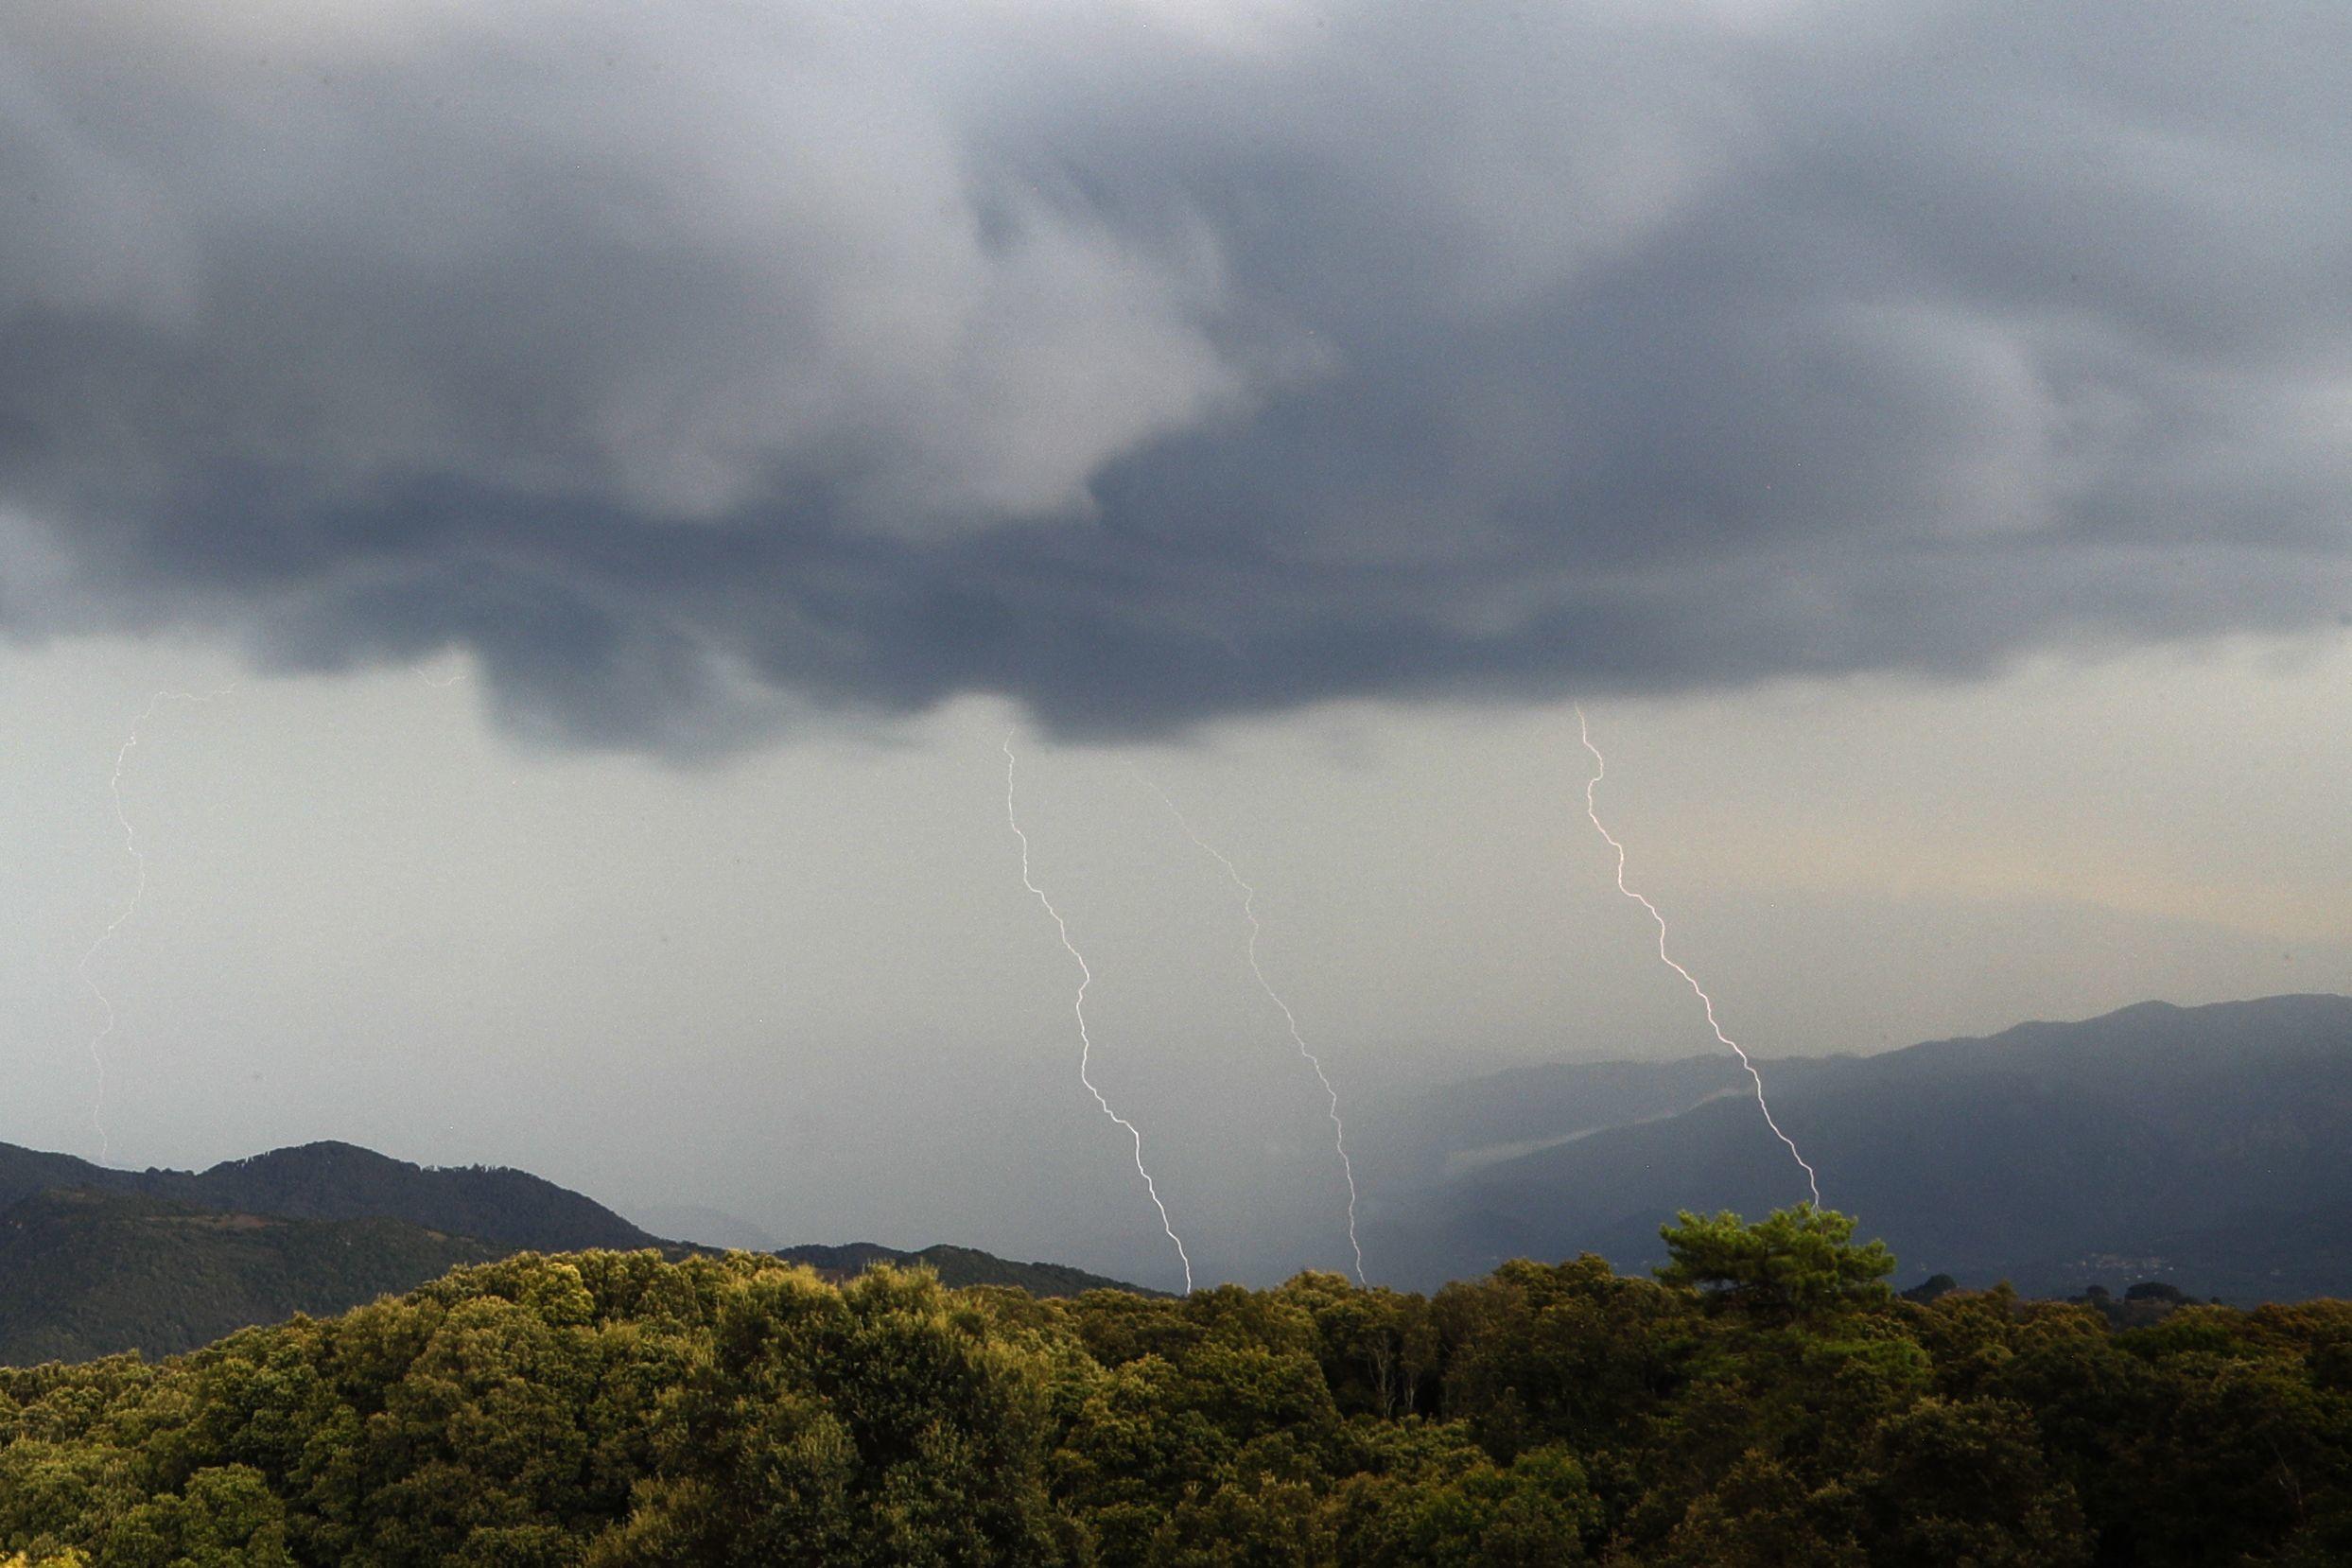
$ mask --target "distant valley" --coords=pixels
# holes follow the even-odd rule
[[[2291,996],[2190,1008],[2148,1002],[2083,1022],[2025,1024],[1986,1038],[1943,1040],[1871,1056],[1760,1061],[1775,1115],[1821,1173],[1823,1198],[1891,1246],[1908,1280],[1942,1271],[1977,1286],[2007,1278],[2030,1294],[2060,1294],[2154,1278],[2239,1302],[2352,1292],[2352,998]],[[1766,1128],[1737,1059],[1725,1053],[1672,1061],[1524,1069],[1448,1088],[1367,1131],[1368,1247],[1402,1282],[1422,1287],[1484,1271],[1508,1256],[1557,1258],[1590,1249],[1634,1272],[1662,1257],[1656,1228],[1678,1209],[1761,1213],[1806,1196],[1803,1174]]]

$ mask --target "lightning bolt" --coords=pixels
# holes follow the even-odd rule
[[[134,868],[134,882],[128,901],[91,944],[77,967],[77,972],[102,1010],[102,1023],[88,1044],[96,1084],[89,1121],[99,1141],[99,1159],[106,1159],[110,1141],[103,1120],[107,1074],[104,1046],[117,1023],[114,1007],[92,973],[92,964],[139,908],[147,882],[147,862],[127,812],[122,793],[123,776],[131,756],[138,743],[140,729],[166,701],[207,704],[232,692],[234,685],[214,692],[157,691],[133,723],[117,753],[109,787],[113,812],[123,834],[125,850]]]
[[[1817,1174],[1771,1114],[1761,1074],[1743,1048],[1727,1035],[1717,1022],[1712,1000],[1690,972],[1669,955],[1666,945],[1667,930],[1664,915],[1646,897],[1630,888],[1625,879],[1626,850],[1602,823],[1594,800],[1596,789],[1605,775],[1605,758],[1593,741],[1581,706],[1577,708],[1581,741],[1595,760],[1595,769],[1586,787],[1588,815],[1598,832],[1617,855],[1616,886],[1622,894],[1643,905],[1659,928],[1658,957],[1686,982],[1702,1002],[1708,1023],[1717,1040],[1736,1054],[1753,1083],[1755,1098],[1768,1127],[1804,1172],[1816,1209],[1821,1204]]]
[[[1016,761],[1008,734],[1002,744],[1006,760],[1006,803],[1008,823],[1019,843],[1021,880],[1028,892],[1034,895],[1054,923],[1063,948],[1078,965],[1082,977],[1072,1003],[1082,1045],[1080,1080],[1106,1115],[1128,1132],[1133,1141],[1135,1164],[1182,1264],[1186,1296],[1192,1294],[1193,1279],[1189,1257],[1144,1162],[1140,1129],[1116,1112],[1090,1076],[1091,1038],[1084,1011],[1084,1000],[1092,978],[1089,967],[1072,941],[1064,918],[1031,875],[1029,842],[1015,814],[1014,783]]]
[[[1255,888],[1243,878],[1230,859],[1201,837],[1169,793],[1155,781],[1130,766],[1136,777],[1158,795],[1194,845],[1215,860],[1243,894],[1243,912],[1248,925],[1247,962],[1262,989],[1282,1017],[1293,1043],[1311,1068],[1329,1099],[1329,1116],[1334,1129],[1334,1144],[1348,1186],[1347,1228],[1359,1284],[1366,1283],[1363,1255],[1357,1235],[1356,1215],[1358,1193],[1344,1141],[1345,1133],[1337,1094],[1318,1056],[1307,1046],[1292,1008],[1269,983],[1257,954],[1263,926],[1254,912]]]

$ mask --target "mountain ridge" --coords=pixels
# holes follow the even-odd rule
[[[1869,1056],[1759,1060],[1775,1115],[1821,1175],[1823,1197],[1887,1239],[1906,1263],[1987,1284],[2009,1272],[2042,1278],[2061,1258],[2140,1252],[2162,1258],[2153,1238],[2196,1236],[2206,1264],[2239,1281],[2294,1276],[2329,1293],[2352,1293],[2352,1261],[2317,1272],[2231,1263],[2219,1244],[2235,1216],[2326,1213],[2352,1203],[2352,1002],[2345,997],[2303,994],[2189,1007],[2149,1002],[2077,1022],[2030,1021],[1987,1036],[1933,1040]],[[1560,1256],[1590,1248],[1628,1267],[1657,1260],[1656,1216],[1684,1208],[1760,1212],[1806,1196],[1803,1177],[1746,1095],[1710,1099],[1670,1115],[1631,1120],[1391,1195],[1389,1243],[1416,1280],[1469,1272],[1509,1255]]]
[[[323,1221],[395,1216],[425,1228],[536,1250],[655,1246],[663,1242],[600,1203],[530,1173],[510,1167],[427,1167],[339,1141],[322,1141],[281,1148],[190,1172],[151,1167],[138,1172],[100,1166],[77,1157],[0,1144],[0,1208],[45,1189],[80,1189],[140,1193],[200,1208]]]

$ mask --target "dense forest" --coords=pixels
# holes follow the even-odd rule
[[[2029,1301],[2004,1290],[1907,1300],[1887,1288],[1893,1260],[1840,1215],[1799,1208],[1755,1223],[1686,1215],[1664,1231],[1671,1260],[1653,1281],[1617,1277],[1601,1260],[1514,1264],[1421,1298],[1310,1273],[1268,1292],[1223,1287],[1171,1300],[1105,1290],[1060,1301],[883,1267],[840,1286],[769,1257],[600,1252],[487,1263],[339,1317],[247,1331],[187,1356],[0,1371],[0,1553],[106,1565],[705,1563],[1625,1564],[2319,1564],[2352,1559],[2352,1304],[2325,1301],[2251,1311],[2165,1301],[2122,1328],[2094,1305]]]
[[[514,1250],[427,1230],[389,1218],[317,1221],[198,1210],[136,1193],[75,1190],[44,1192],[0,1211],[0,1365],[86,1359],[131,1349],[160,1354],[191,1350],[249,1325],[280,1321],[302,1312],[334,1312],[418,1285],[461,1263],[486,1262]]]

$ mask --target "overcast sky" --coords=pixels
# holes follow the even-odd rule
[[[1092,965],[1097,1082],[1136,1124],[1205,1275],[1344,1262],[1321,1098],[1249,974],[1237,896],[1142,780],[1158,781],[1260,889],[1261,957],[1350,1104],[1517,1061],[1712,1049],[1584,817],[1576,701],[1612,758],[1601,805],[1734,1033],[1766,1055],[1873,1048],[2129,1003],[2352,988],[2352,10],[2340,6],[1982,6],[1821,0],[1428,6],[1240,0],[976,0],[876,7],[554,0],[268,0],[231,8],[84,0],[0,16],[0,1140],[94,1155],[96,1000],[76,967],[134,888],[109,778],[155,691],[227,694],[156,706],[121,773],[147,891],[90,967],[115,1010],[101,1121],[110,1160],[189,1164],[332,1136],[420,1160],[518,1163],[621,1205],[712,1204],[791,1240],[959,1241],[1174,1281],[1120,1130],[1077,1083],[1071,963],[1020,882],[1000,744],[1013,735],[1034,867]]]

